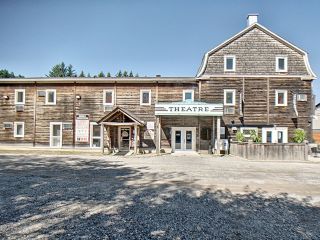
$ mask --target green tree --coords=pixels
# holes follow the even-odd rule
[[[124,69],[123,76],[124,77],[128,77],[128,72],[125,70]]]
[[[82,70],[79,76],[80,77],[85,77],[85,75],[83,71]]]
[[[123,77],[122,71],[120,69],[119,71],[116,75],[116,77],[121,78],[119,77]]]
[[[139,74],[137,73],[136,72],[135,77],[139,77]]]
[[[98,75],[99,78],[101,78],[105,77],[105,75],[102,70]]]
[[[75,70],[74,70],[72,65],[71,64],[67,66],[66,66],[63,61],[62,63],[54,65],[49,73],[48,77],[76,77]]]
[[[23,78],[25,77],[19,74],[17,77],[12,71],[11,73],[7,70],[6,69],[2,69],[1,71],[0,69],[0,78]]]
[[[109,71],[107,74],[107,77],[111,77],[111,73]]]
[[[131,72],[130,70],[129,77],[134,77],[132,70]]]
[[[89,79],[91,77],[90,73],[88,73],[87,76]]]

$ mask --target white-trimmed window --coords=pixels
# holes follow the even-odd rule
[[[286,127],[275,127],[271,128],[262,128],[262,142],[265,143],[287,143],[288,141],[288,128]]]
[[[235,71],[236,69],[236,57],[232,55],[227,55],[225,56],[224,57],[224,71]]]
[[[94,148],[98,148],[101,147],[101,135],[102,137],[101,130],[101,126],[94,122],[91,122],[90,125],[90,147]]]
[[[287,72],[288,59],[287,56],[277,56],[276,59],[276,72]]]
[[[140,90],[140,105],[151,105],[151,90]]]
[[[104,90],[103,93],[103,105],[108,106],[113,106],[114,104],[114,90]]]
[[[48,105],[56,105],[56,90],[54,89],[47,89],[46,91],[46,95],[45,104]]]
[[[183,101],[194,101],[194,90],[183,90]]]
[[[287,90],[275,90],[275,106],[287,106]]]
[[[14,122],[14,137],[24,137],[24,122]]]
[[[15,89],[15,104],[17,105],[22,104],[20,105],[25,104],[25,89]]]
[[[225,89],[224,92],[224,105],[227,106],[234,106],[235,104],[235,99],[236,95],[235,97],[236,90],[234,89]]]
[[[258,128],[256,127],[241,127],[240,130],[241,133],[243,133],[244,137],[248,137],[248,139],[251,135],[251,131],[255,131],[258,135]]]

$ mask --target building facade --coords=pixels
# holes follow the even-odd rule
[[[228,140],[233,140],[237,132],[241,131],[247,138],[252,130],[262,137],[262,142],[285,143],[290,141],[296,128],[303,128],[310,139],[312,135],[312,82],[316,77],[309,64],[307,53],[272,32],[258,23],[256,15],[248,15],[248,25],[245,29],[205,54],[196,77],[161,77],[123,78],[48,78],[2,79],[0,83],[0,143],[15,143],[56,147],[87,147],[108,149],[110,151],[127,150],[131,149],[136,152],[143,149],[172,152],[177,151],[207,151],[214,148],[219,152]]]

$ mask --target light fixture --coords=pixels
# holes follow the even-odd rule
[[[81,96],[80,95],[76,95],[76,99],[79,100],[81,99]]]
[[[2,98],[6,100],[10,99],[8,98],[10,97],[6,95],[5,94]]]
[[[233,134],[234,133],[238,132],[237,131],[237,127],[232,127]]]

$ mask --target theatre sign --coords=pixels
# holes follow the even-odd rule
[[[223,116],[223,104],[213,104],[201,102],[174,102],[170,103],[159,103],[155,104],[155,115],[161,116],[166,115],[172,115],[193,116]]]

